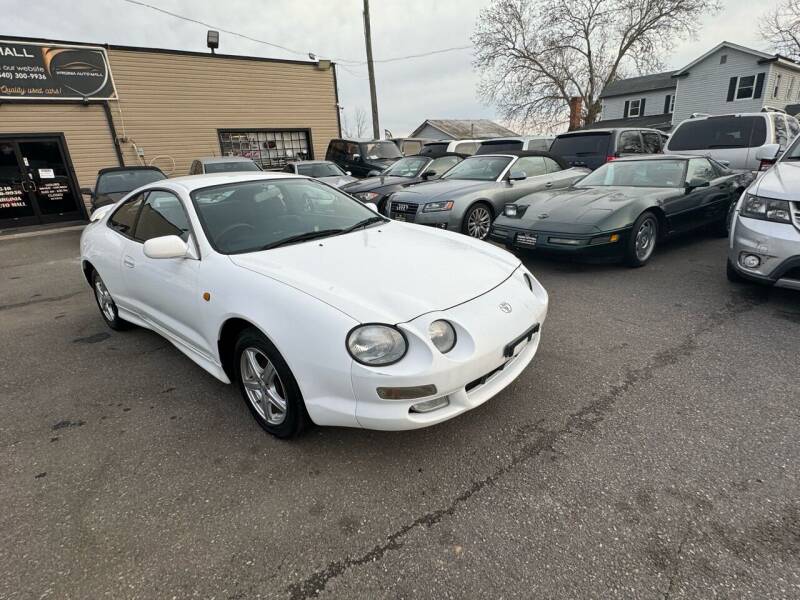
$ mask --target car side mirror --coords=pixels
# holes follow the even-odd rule
[[[774,161],[778,158],[780,151],[780,144],[768,144],[758,149],[755,155],[756,160],[769,162]]]
[[[693,179],[686,183],[685,189],[687,194],[691,192],[696,189],[710,186],[710,182],[706,180],[698,179]]]
[[[345,171],[345,174],[348,176],[352,176],[352,175],[351,171]]]
[[[527,174],[523,171],[518,170],[514,171],[512,170],[508,176],[509,181],[516,181],[523,180],[527,179]]]
[[[175,235],[168,235],[147,240],[144,244],[143,250],[145,255],[150,258],[157,259],[166,259],[183,258],[187,256],[189,249],[188,244],[179,237]]]
[[[380,175],[380,171],[376,170],[371,170],[367,173],[367,177],[373,177],[378,176]]]
[[[427,180],[432,178],[437,175],[436,171],[430,170],[423,172],[421,176],[423,180]]]
[[[80,193],[83,195],[92,196],[93,194],[93,189],[88,187],[84,187],[80,188]]]

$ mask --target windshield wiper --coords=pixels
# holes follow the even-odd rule
[[[365,227],[371,224],[378,222],[384,222],[387,220],[383,217],[377,215],[363,220],[347,228],[340,231],[341,235],[342,234],[348,233],[360,228]]]
[[[347,230],[337,229],[325,229],[325,230],[305,232],[305,233],[295,235],[266,245],[260,248],[261,251],[279,247],[282,246],[323,237],[327,237],[345,232]]]

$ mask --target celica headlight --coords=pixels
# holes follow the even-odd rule
[[[438,350],[444,354],[452,350],[456,343],[456,334],[455,330],[451,324],[444,320],[438,320],[431,323],[429,327],[429,333],[431,341]]]
[[[422,212],[429,212],[448,211],[453,208],[454,202],[452,201],[438,201],[425,204]]]
[[[383,366],[393,364],[402,359],[407,350],[407,343],[403,334],[396,328],[388,325],[376,324],[360,325],[349,332],[346,343],[349,354],[358,362],[368,366]]]
[[[791,223],[791,215],[788,201],[771,199],[749,194],[746,194],[740,210],[741,215],[746,217],[776,222]]]

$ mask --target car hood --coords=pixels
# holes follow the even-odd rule
[[[395,324],[409,321],[424,313],[449,308],[484,294],[506,280],[520,264],[516,257],[492,245],[458,234],[410,224],[388,222],[382,225],[346,234],[265,251],[230,256],[231,261],[238,266],[282,282],[337,308],[360,323],[377,322]]]
[[[800,161],[780,161],[759,178],[752,193],[775,199],[794,201],[800,201]]]
[[[518,206],[529,206],[520,219],[510,219],[502,216],[502,225],[519,226],[563,232],[588,233],[597,230],[596,225],[617,211],[645,197],[655,202],[659,199],[674,194],[675,190],[660,188],[613,187],[599,186],[597,187],[575,187],[549,192],[540,192],[524,197],[517,201]]]
[[[335,187],[340,188],[345,185],[357,181],[357,179],[351,176],[340,176],[336,176],[322,177],[317,178],[317,179]]]
[[[419,183],[408,188],[396,192],[392,199],[397,200],[401,200],[405,202],[417,203],[440,197],[446,196],[451,199],[455,197],[482,190],[494,188],[497,184],[493,181],[481,181],[446,179],[440,179],[438,180]]]
[[[357,193],[375,191],[379,191],[382,187],[395,186],[412,183],[419,181],[418,179],[405,177],[393,176],[376,176],[352,183],[343,188],[347,193]]]

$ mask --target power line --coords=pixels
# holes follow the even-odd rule
[[[121,0],[124,2],[153,10],[169,16],[212,29],[253,42],[276,48],[292,54],[305,57],[311,54],[319,55],[321,53],[297,50],[278,44],[244,34],[167,10],[140,0]],[[446,48],[417,54],[383,59],[374,59],[374,63],[387,63],[425,57],[433,55],[463,50],[472,49],[472,45]],[[362,60],[354,60],[339,58],[332,58],[333,62],[348,64],[354,67],[366,65],[368,61]]]

